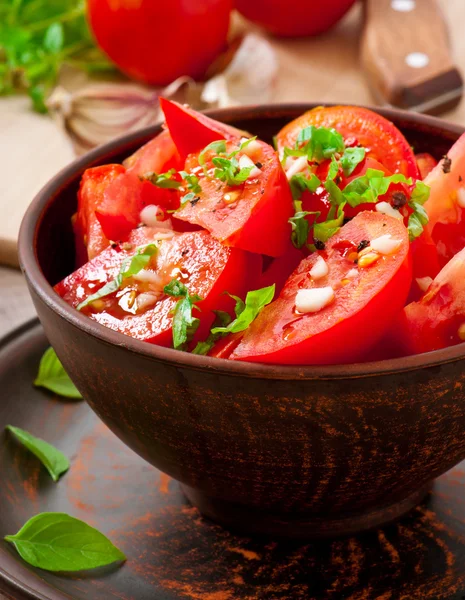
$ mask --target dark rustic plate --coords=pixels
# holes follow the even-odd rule
[[[29,517],[41,511],[63,511],[86,521],[106,533],[128,556],[127,564],[118,569],[107,569],[86,577],[63,577],[34,569],[23,563],[10,545],[0,541],[0,589],[10,598],[52,600],[166,600],[183,599],[206,600],[262,599],[349,600],[462,600],[465,595],[465,467],[463,463],[436,481],[434,491],[427,501],[397,524],[359,536],[331,542],[306,544],[240,537],[202,519],[196,510],[186,503],[176,483],[147,464],[123,444],[102,424],[85,403],[62,400],[32,386],[41,354],[48,345],[39,323],[32,321],[13,333],[0,343],[0,432],[8,424],[17,425],[55,444],[72,459],[72,468],[58,484],[54,484],[35,459],[3,433],[0,437],[0,537],[16,532]]]

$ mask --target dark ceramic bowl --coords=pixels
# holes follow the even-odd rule
[[[74,310],[53,292],[52,286],[73,270],[74,251],[70,219],[75,209],[79,178],[86,167],[122,160],[160,130],[155,126],[100,147],[66,167],[38,194],[25,215],[20,234],[20,259],[37,312],[53,347],[90,406],[123,441],[153,465],[180,481],[188,498],[208,517],[246,530],[293,536],[329,536],[355,532],[396,518],[418,503],[437,477],[465,458],[465,344],[417,356],[372,363],[313,367],[274,366],[236,362],[188,354],[147,344],[107,329]],[[429,117],[391,110],[378,110],[401,128],[417,152],[428,151],[440,158],[461,133],[463,128]],[[210,115],[268,139],[290,120],[312,107],[306,104],[217,110]]]

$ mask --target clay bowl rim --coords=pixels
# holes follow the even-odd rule
[[[287,365],[244,362],[197,355],[150,344],[112,330],[90,319],[72,308],[55,293],[43,274],[36,253],[37,232],[48,208],[60,194],[85,168],[99,164],[104,160],[130,149],[137,141],[141,143],[160,131],[161,123],[122,136],[96,148],[76,159],[56,174],[36,195],[29,206],[22,220],[18,241],[20,266],[29,284],[44,303],[60,317],[73,326],[109,345],[115,345],[144,358],[166,363],[177,367],[208,371],[226,375],[261,379],[298,380],[332,379],[371,377],[426,368],[465,359],[465,342],[448,348],[410,356],[371,362],[330,365]],[[321,104],[315,103],[285,103],[257,106],[241,106],[206,111],[211,117],[228,122],[259,117],[266,119],[271,112],[274,117],[288,117],[289,112],[302,113]],[[419,130],[439,130],[453,137],[461,135],[465,128],[432,116],[400,110],[366,106],[391,120],[396,119],[406,124],[412,124]],[[325,103],[326,107],[335,103]]]

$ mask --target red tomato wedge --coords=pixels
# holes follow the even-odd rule
[[[226,291],[244,297],[248,289],[249,278],[257,278],[261,269],[261,257],[253,257],[240,250],[223,246],[206,232],[193,232],[173,235],[172,239],[161,240],[159,250],[147,269],[133,277],[128,278],[119,290],[83,308],[82,312],[94,320],[112,329],[141,340],[169,347],[172,342],[172,312],[177,300],[163,293],[163,287],[175,277],[187,286],[190,295],[197,294],[203,299],[196,304],[201,310],[193,314],[202,321],[196,336],[203,337],[214,319],[213,309],[229,310],[235,302],[222,292]],[[66,302],[75,307],[116,277],[125,258],[134,254],[136,247],[153,242],[160,232],[150,228],[139,228],[130,234],[128,245],[108,248],[91,261],[67,277],[54,288]]]
[[[78,194],[78,209],[73,223],[77,247],[77,260],[79,266],[95,257],[109,245],[109,240],[105,235],[95,212],[104,200],[105,191],[125,170],[123,166],[116,164],[111,164],[85,170],[82,177]],[[81,251],[84,245],[85,251]]]
[[[429,218],[429,222],[426,228],[437,247],[442,267],[458,252],[465,247],[465,134],[459,138],[448,153],[447,159],[442,159],[426,178],[424,183],[430,186],[430,197],[424,206]]]
[[[252,161],[261,166],[254,175],[252,172],[246,181],[238,185],[230,186],[214,176],[211,157],[207,158],[208,175],[205,175],[199,163],[199,155],[191,154],[186,161],[186,171],[194,174],[198,177],[201,190],[192,201],[186,202],[175,214],[176,218],[198,225],[206,229],[222,243],[256,253],[275,257],[283,254],[289,246],[291,227],[287,220],[294,214],[292,198],[289,185],[276,153],[272,147],[263,142],[256,141]],[[227,153],[238,149],[238,143],[226,142]],[[240,162],[242,155],[238,154],[236,158]]]
[[[391,217],[371,212],[365,212],[358,215],[329,240],[324,251],[313,254],[303,261],[287,281],[278,299],[265,307],[249,328],[230,357],[235,360],[287,364],[320,364],[353,362],[364,356],[391,325],[392,318],[401,311],[407,297],[411,280],[408,233],[402,222]],[[373,257],[369,247],[357,252],[362,241],[378,242],[382,236],[389,236],[395,247],[391,254],[379,254],[374,262],[370,262]],[[310,275],[311,270],[321,258],[325,261],[328,271],[326,275]],[[306,297],[298,303],[297,292]],[[304,312],[302,302],[308,302]],[[296,301],[302,309],[297,312]],[[319,302],[319,309],[314,305]]]
[[[123,162],[123,165],[129,170],[133,172],[137,175],[144,175],[149,172],[154,172],[158,174],[167,172],[171,169],[179,170],[183,167],[183,163],[169,132],[163,130],[161,133],[140,148]]]
[[[147,181],[141,181],[138,175],[131,171],[126,171],[121,173],[107,185],[103,193],[103,198],[95,209],[96,214],[106,238],[116,241],[124,240],[129,234],[141,221],[140,214],[143,208],[149,205],[159,206],[163,209],[176,209],[179,204],[179,195],[176,190],[164,189],[158,187]]]
[[[427,153],[420,153],[415,155],[416,160],[419,171],[420,171],[421,179],[425,179],[433,169],[437,166],[438,162],[431,154]]]
[[[223,139],[228,140],[233,140],[240,139],[245,133],[233,127],[217,121],[188,107],[164,98],[160,98],[160,106],[164,113],[166,125],[177,148],[181,156],[184,158],[190,154],[200,151],[212,142]]]
[[[367,156],[372,158],[383,164],[392,173],[401,173],[408,177],[419,178],[419,172],[413,151],[402,133],[389,121],[380,115],[364,108],[353,106],[336,106],[332,107],[319,107],[309,111],[288,124],[280,131],[277,137],[278,148],[279,152],[285,147],[294,147],[299,133],[302,129],[311,125],[336,129],[343,137],[348,145],[360,144],[368,150]]]
[[[414,354],[438,349],[457,344],[465,340],[465,249],[463,249],[443,268],[431,284],[420,301],[411,303],[407,305],[392,328],[396,338],[400,343],[406,354]]]
[[[290,243],[288,248],[283,255],[273,259],[270,263],[264,270],[258,282],[255,287],[259,289],[273,285],[275,285],[275,295],[279,294],[288,278],[291,274],[305,257],[304,250],[296,248]]]

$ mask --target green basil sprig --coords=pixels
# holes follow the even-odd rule
[[[73,383],[64,369],[53,348],[51,347],[46,350],[41,359],[37,376],[33,384],[38,387],[43,387],[61,396],[80,400],[82,396]]]
[[[84,522],[63,513],[51,513],[40,513],[33,517],[14,535],[5,535],[5,540],[13,544],[20,555],[28,564],[41,569],[54,572],[75,572],[88,570],[119,562],[125,561],[126,557],[118,548],[114,546],[106,536]]]
[[[187,287],[180,281],[174,279],[164,287],[164,293],[175,298],[179,298],[174,309],[172,326],[173,336],[173,347],[180,350],[185,349],[186,343],[190,341],[195,333],[200,323],[199,319],[193,316],[193,309],[201,310],[194,303],[203,300],[196,294],[190,295]]]
[[[7,424],[6,428],[19,442],[38,458],[45,467],[54,481],[57,482],[61,475],[69,469],[70,465],[68,458],[63,453],[47,442],[30,434],[26,431],[17,427]]]

